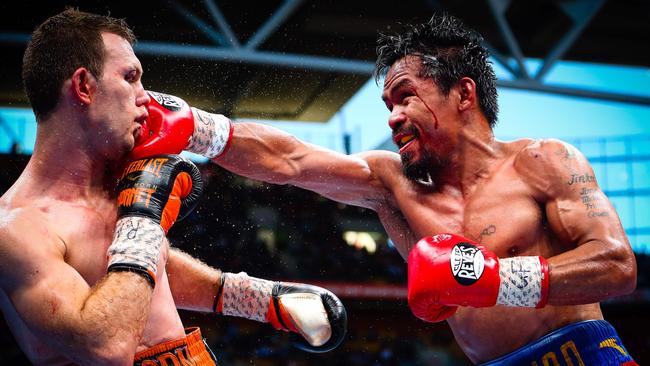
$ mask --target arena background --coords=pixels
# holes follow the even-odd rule
[[[145,88],[180,95],[195,106],[242,120],[258,120],[281,128],[301,138],[348,154],[373,148],[393,150],[386,121],[388,115],[379,97],[380,89],[371,78],[377,33],[395,31],[401,23],[426,21],[434,11],[448,11],[485,35],[499,78],[500,116],[496,134],[499,139],[558,137],[580,148],[593,164],[599,183],[616,206],[639,261],[638,288],[633,294],[603,302],[604,317],[614,324],[632,355],[642,364],[650,363],[649,305],[650,204],[650,4],[644,0],[584,0],[540,1],[477,0],[473,1],[429,0],[400,2],[291,0],[279,1],[61,1],[4,1],[0,7],[0,191],[5,192],[26,164],[34,142],[35,123],[20,82],[20,63],[29,34],[39,22],[69,6],[127,19],[140,39],[134,50],[143,63]],[[393,248],[373,212],[336,203],[295,187],[267,185],[233,175],[195,156],[208,183],[207,193],[195,213],[169,232],[174,245],[225,271],[245,271],[259,277],[315,283],[331,289],[343,299],[349,313],[349,334],[343,346],[327,354],[313,355],[293,349],[285,333],[277,332],[267,325],[231,318],[182,312],[186,324],[200,324],[221,365],[469,365],[446,324],[426,324],[412,316],[405,301],[406,265]],[[0,327],[0,364],[28,364],[3,321]],[[485,342],[499,342],[496,334],[485,334]]]

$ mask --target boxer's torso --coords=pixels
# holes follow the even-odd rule
[[[380,174],[392,195],[385,204],[379,205],[377,209],[380,219],[403,257],[407,259],[409,251],[418,239],[438,233],[451,232],[478,241],[501,257],[536,255],[551,257],[573,248],[574,244],[560,242],[549,228],[545,219],[544,204],[537,199],[534,191],[514,166],[516,154],[529,142],[520,141],[503,145],[502,152],[468,193],[445,188],[438,190],[411,182],[401,172],[401,164],[398,159],[385,163]],[[449,323],[460,346],[473,361],[486,361],[507,353],[559,327],[579,320],[603,319],[598,303],[575,306],[547,306],[542,309],[515,308],[500,306],[479,309],[461,306],[454,317],[449,319]]]
[[[47,225],[57,237],[52,241],[67,263],[75,269],[91,287],[106,275],[107,260],[106,252],[112,241],[116,218],[116,206],[113,198],[108,195],[100,195],[91,200],[57,199],[42,195],[32,195],[29,189],[21,189],[30,183],[20,179],[0,200],[0,209],[6,217],[11,217],[11,212],[19,210],[31,210],[33,214],[33,225]],[[153,295],[149,314],[141,343],[137,351],[143,350],[161,342],[183,337],[185,333],[173,300],[165,272],[160,278]],[[18,343],[33,363],[50,365],[69,364],[68,360],[32,333],[17,313],[6,293],[0,290],[0,303],[4,316]],[[19,230],[30,230],[29,226]]]

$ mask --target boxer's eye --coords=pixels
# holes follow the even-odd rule
[[[131,83],[132,83],[138,80],[137,79],[138,74],[136,70],[131,70],[133,71],[129,71],[125,76],[125,80]]]

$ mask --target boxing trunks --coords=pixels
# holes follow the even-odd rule
[[[145,350],[137,353],[134,358],[134,366],[176,366],[180,365],[205,366],[216,366],[216,359],[202,337],[199,328],[186,328],[186,337],[162,343]]]
[[[618,366],[638,366],[624,347],[614,328],[607,322],[603,320],[590,320],[571,324],[558,329],[506,355],[486,363],[481,364],[481,366],[500,366],[511,365],[534,366],[603,366],[607,365]]]

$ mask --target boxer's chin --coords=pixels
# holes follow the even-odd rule
[[[402,170],[405,176],[409,179],[416,182],[428,181],[434,177],[434,173],[440,171],[444,164],[438,159],[427,153],[422,154],[419,159],[415,159],[413,153],[408,152],[401,155],[402,165]]]

